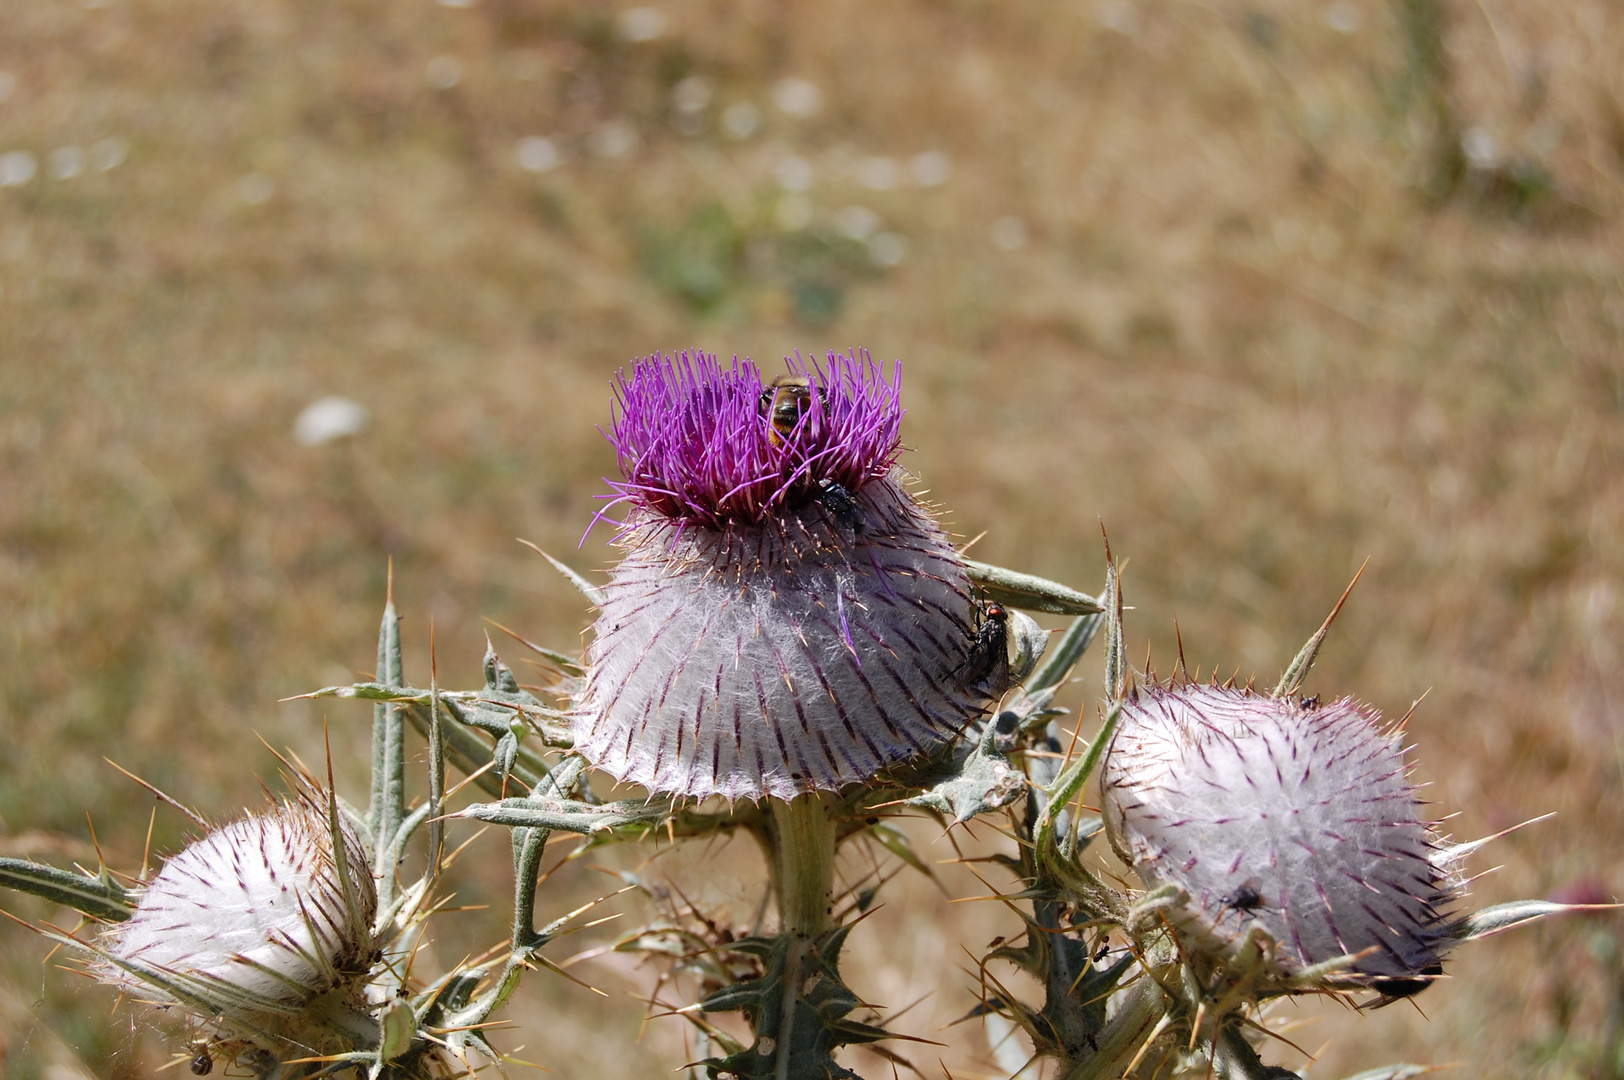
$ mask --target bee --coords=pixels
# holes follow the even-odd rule
[[[1252,882],[1247,880],[1231,892],[1220,898],[1220,911],[1232,910],[1243,913],[1248,913],[1264,906],[1264,898]]]
[[[201,1076],[209,1074],[212,1070],[214,1062],[207,1045],[203,1044],[198,1046],[195,1056],[190,1061],[190,1071],[195,1075]]]
[[[839,524],[849,529],[857,536],[861,536],[865,531],[866,523],[863,509],[845,487],[833,479],[824,479],[819,484],[817,499],[829,515]]]
[[[999,603],[988,603],[979,610],[978,624],[967,657],[957,670],[957,685],[964,690],[983,690],[991,697],[1001,696],[1009,683],[1009,662],[1007,648],[1007,626],[1008,614]]]
[[[804,415],[812,406],[812,381],[807,375],[779,375],[763,390],[760,400],[760,410],[770,421],[769,439],[774,447],[780,447],[800,423]]]

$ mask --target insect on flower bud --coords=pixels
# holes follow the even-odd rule
[[[1431,825],[1421,819],[1398,733],[1381,729],[1376,712],[1350,699],[1295,701],[1207,685],[1148,686],[1127,702],[1104,765],[1104,817],[1112,843],[1149,887],[1177,885],[1188,899],[1171,917],[1195,949],[1230,955],[1257,925],[1275,942],[1274,970],[1286,976],[1339,956],[1363,954],[1347,974],[1395,997],[1422,988],[1440,969],[1447,907],[1459,893]]]
[[[323,1043],[321,1028],[342,1015],[346,1004],[361,1005],[361,984],[378,956],[371,933],[377,900],[364,847],[351,826],[340,817],[338,848],[321,792],[301,789],[294,800],[214,830],[167,861],[161,872],[145,886],[133,917],[107,931],[95,969],[97,976],[144,1000],[183,1006],[218,1020],[223,1037],[242,1039],[262,1050],[280,1050],[276,1042],[309,1047]],[[311,1016],[313,1002],[334,997],[356,1001],[333,1001]]]
[[[625,479],[610,484],[630,509],[616,540],[624,555],[611,574],[588,654],[589,674],[573,722],[577,750],[617,779],[688,797],[781,798],[856,782],[941,744],[983,713],[986,692],[957,680],[976,641],[976,609],[961,560],[929,512],[905,490],[896,469],[901,416],[898,379],[860,353],[828,355],[826,368],[790,360],[791,374],[766,382],[748,359],[725,368],[708,354],[646,358],[618,382],[619,407],[611,433]]]

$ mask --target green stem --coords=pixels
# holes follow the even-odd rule
[[[776,1038],[774,1080],[787,1080],[792,1056],[791,1050],[804,958],[816,939],[831,927],[832,917],[833,866],[837,831],[829,808],[817,793],[811,793],[786,801],[770,797],[769,862],[780,914],[780,935],[791,938],[785,963],[783,996]]]
[[[1151,1035],[1167,1009],[1167,998],[1152,980],[1143,977],[1129,992],[1110,1021],[1099,1035],[1097,1052],[1072,1061],[1060,1074],[1059,1080],[1102,1080],[1120,1076],[1127,1065],[1131,1063],[1143,1044]]]
[[[1252,1046],[1246,1040],[1237,1025],[1226,1025],[1221,1031],[1214,1045],[1214,1063],[1218,1076],[1226,1080],[1300,1080],[1297,1074],[1280,1067],[1270,1066],[1263,1063]]]
[[[827,807],[817,794],[807,794],[786,802],[775,797],[769,800],[771,814],[770,861],[774,889],[778,899],[782,933],[811,938],[829,930],[831,921],[835,827]]]

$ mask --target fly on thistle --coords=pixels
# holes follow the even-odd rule
[[[929,509],[910,494],[896,465],[900,449],[900,376],[860,352],[829,354],[822,365],[789,359],[789,373],[767,380],[749,359],[725,365],[704,352],[643,359],[617,381],[618,406],[609,434],[622,466],[613,501],[628,508],[615,540],[623,556],[610,575],[588,653],[589,674],[574,715],[575,746],[595,765],[621,780],[685,797],[785,798],[869,779],[887,767],[931,751],[983,715],[988,694],[955,678],[978,648],[978,610],[962,561]]]

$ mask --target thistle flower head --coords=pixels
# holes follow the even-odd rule
[[[625,479],[611,485],[631,508],[616,539],[624,554],[606,586],[574,719],[575,747],[593,763],[622,780],[685,797],[782,798],[868,779],[887,766],[927,751],[980,715],[988,692],[966,669],[980,621],[961,560],[927,510],[908,494],[895,471],[900,421],[899,382],[861,352],[828,355],[825,367],[790,360],[788,376],[767,381],[749,360],[723,366],[706,354],[646,358],[618,383],[620,406],[611,434]]]
[[[713,354],[684,352],[676,358],[648,357],[617,378],[619,408],[608,437],[616,448],[623,479],[609,484],[636,508],[675,520],[721,529],[731,524],[761,524],[773,515],[815,499],[829,481],[851,494],[888,474],[900,450],[900,366],[894,366],[890,381],[864,351],[827,355],[827,368],[790,359],[788,375],[767,381],[748,359],[725,368]]]
[[[142,999],[180,1006],[218,1024],[222,1035],[262,1050],[321,1046],[324,1028],[358,1014],[363,983],[377,956],[372,930],[377,899],[363,845],[352,827],[340,817],[337,836],[317,792],[301,790],[294,800],[214,830],[173,857],[143,889],[133,917],[106,932],[94,970],[99,977]]]
[[[1230,955],[1259,927],[1277,946],[1268,961],[1276,974],[1288,976],[1341,956],[1360,955],[1349,974],[1389,993],[1413,992],[1439,971],[1449,906],[1459,893],[1449,856],[1439,844],[1410,784],[1399,732],[1382,729],[1375,711],[1348,698],[1322,704],[1202,685],[1148,686],[1127,701],[1104,765],[1104,817],[1111,841],[1149,887],[1176,885],[1184,897],[1171,917],[1195,949]]]

